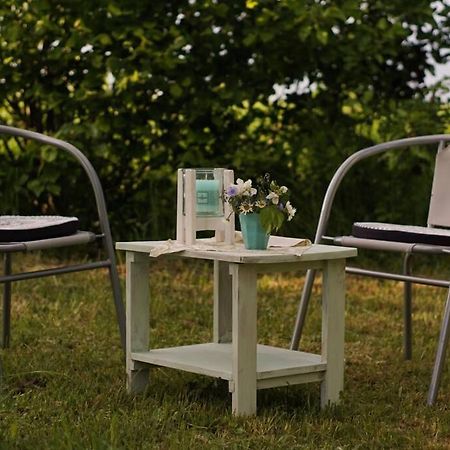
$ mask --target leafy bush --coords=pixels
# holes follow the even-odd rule
[[[250,178],[267,170],[293,188],[293,204],[303,205],[288,232],[312,236],[325,188],[338,164],[357,149],[388,138],[443,132],[448,124],[448,109],[442,109],[438,98],[425,102],[424,73],[431,68],[430,52],[439,63],[447,56],[438,50],[449,48],[448,8],[443,2],[361,1],[349,0],[336,2],[256,0],[219,2],[213,0],[180,2],[122,0],[93,2],[83,1],[28,0],[19,4],[14,0],[3,0],[0,6],[0,89],[1,99],[0,120],[7,124],[37,130],[69,141],[85,152],[98,171],[106,193],[115,238],[166,238],[174,235],[176,167],[219,166],[233,168],[243,177]],[[94,211],[85,206],[85,192],[78,188],[83,175],[65,159],[54,161],[55,153],[9,140],[0,145],[2,211],[59,211],[65,208],[87,220]],[[362,172],[354,175],[340,201],[342,210],[335,223],[340,224],[351,212],[362,215],[367,206],[378,204],[381,193],[399,190],[400,177],[385,183],[377,171],[368,181]],[[420,185],[430,178],[429,156],[422,156],[418,164],[402,158],[401,175],[414,175]],[[419,197],[397,209],[394,214],[419,210]],[[274,83],[287,88],[277,98],[271,97]],[[380,215],[390,217],[389,205],[380,204]],[[384,160],[383,164],[389,172],[395,161]],[[433,15],[433,9],[442,8],[439,16]],[[367,189],[356,189],[363,182]]]

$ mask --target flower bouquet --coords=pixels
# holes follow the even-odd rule
[[[272,231],[277,231],[283,224],[286,219],[289,221],[294,217],[296,210],[289,201],[289,189],[285,186],[280,186],[275,180],[271,180],[270,174],[266,174],[262,177],[259,177],[256,182],[256,187],[252,187],[252,179],[245,181],[238,179],[236,183],[229,186],[225,192],[225,199],[231,206],[234,212],[239,215],[244,241],[246,248],[266,248],[269,236]]]

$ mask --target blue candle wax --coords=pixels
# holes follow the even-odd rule
[[[220,215],[220,195],[219,188],[220,190],[219,180],[196,180],[196,200],[197,214],[200,215],[215,216]]]

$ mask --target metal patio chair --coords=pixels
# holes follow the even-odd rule
[[[80,150],[68,143],[36,132],[0,125],[0,135],[10,136],[35,141],[44,145],[51,146],[68,153],[81,165],[85,172],[92,188],[92,201],[96,201],[100,232],[82,231],[77,230],[78,220],[75,218],[67,218],[56,216],[0,216],[0,251],[4,256],[4,275],[0,277],[0,283],[4,284],[2,328],[2,348],[8,347],[10,342],[11,284],[16,281],[80,271],[102,268],[108,267],[122,348],[125,348],[125,313],[117,270],[113,244],[102,187],[96,172],[87,158]],[[90,244],[100,240],[104,246],[105,259],[42,270],[18,273],[12,273],[12,257],[14,253]]]
[[[372,250],[400,252],[404,254],[403,270],[401,274],[376,271],[346,266],[346,273],[400,281],[404,281],[404,357],[409,360],[412,355],[412,325],[411,316],[412,294],[412,283],[450,288],[450,281],[413,276],[411,272],[411,256],[418,253],[429,254],[450,255],[450,134],[424,136],[397,140],[362,149],[346,159],[336,171],[327,189],[322,206],[314,242],[319,243],[326,241],[340,245]],[[368,223],[353,223],[352,235],[333,237],[325,236],[335,195],[344,177],[355,164],[371,156],[412,146],[433,144],[437,145],[437,150],[427,225],[423,227],[372,222]],[[442,321],[433,371],[427,399],[427,403],[431,406],[435,402],[440,384],[450,332],[450,289],[447,295]],[[297,314],[290,349],[298,349],[315,275],[315,270],[308,270]]]

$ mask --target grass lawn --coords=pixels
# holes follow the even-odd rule
[[[82,273],[16,283],[13,288],[12,348],[0,352],[3,365],[3,376],[0,388],[0,449],[119,449],[123,448],[138,449],[239,449],[450,448],[450,376],[446,368],[437,405],[431,408],[425,405],[445,295],[441,288],[415,287],[413,361],[402,360],[402,284],[351,277],[347,279],[345,391],[340,406],[320,411],[319,384],[265,390],[258,392],[258,416],[254,418],[236,418],[231,415],[230,395],[225,382],[168,369],[155,369],[151,374],[151,387],[145,394],[134,397],[128,395],[125,386],[125,370],[107,277],[104,271]],[[157,261],[151,273],[152,316],[151,331],[152,346],[170,346],[211,340],[212,330],[212,266],[207,263],[168,263]],[[303,277],[291,275],[262,276],[259,281],[259,341],[267,344],[288,347]],[[318,351],[320,343],[320,284],[316,284],[302,346],[305,351]],[[38,258],[16,262],[39,267],[46,264]],[[120,266],[121,275],[124,279],[124,267]]]

